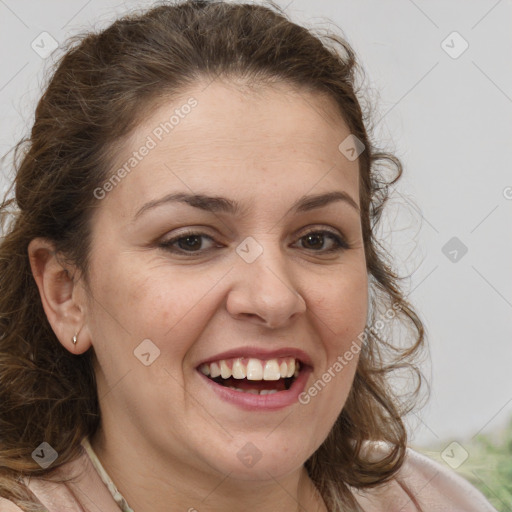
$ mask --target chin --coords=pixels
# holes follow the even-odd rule
[[[295,471],[299,470],[313,453],[314,449],[306,451],[306,440],[303,432],[295,439],[290,435],[281,435],[269,434],[271,430],[260,434],[251,433],[237,436],[223,452],[223,456],[211,461],[212,451],[208,452],[209,464],[225,475],[229,474],[231,479],[238,480],[263,482],[281,478]]]

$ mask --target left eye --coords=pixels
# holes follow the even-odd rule
[[[179,236],[159,243],[159,247],[174,253],[199,253],[211,250],[215,244],[215,240],[208,235],[198,232],[192,232],[188,233],[184,233]],[[303,241],[302,248],[316,252],[327,253],[344,250],[349,248],[348,244],[339,235],[327,230],[321,230],[319,231],[311,231],[300,237],[298,240]],[[212,245],[208,248],[204,248],[202,243],[203,239],[209,240]],[[331,247],[326,249],[326,244],[330,241]],[[304,243],[310,246],[306,247]]]
[[[298,240],[305,240],[311,247],[304,247],[307,249],[311,249],[318,253],[317,249],[324,249],[322,252],[328,253],[338,250],[348,249],[348,246],[342,238],[335,234],[329,231],[312,231],[303,236]],[[331,240],[331,243],[334,243],[334,247],[328,248],[330,249],[325,249],[325,244],[326,240]]]

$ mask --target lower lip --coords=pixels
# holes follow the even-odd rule
[[[273,410],[278,410],[298,402],[299,395],[304,391],[309,375],[311,372],[311,368],[306,366],[302,368],[289,390],[274,393],[265,395],[258,395],[250,393],[238,391],[218,384],[203,374],[199,370],[198,373],[214,392],[222,399],[243,409],[252,411]]]

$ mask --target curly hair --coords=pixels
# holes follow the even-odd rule
[[[379,486],[393,478],[404,462],[408,436],[403,417],[416,407],[424,378],[417,361],[425,347],[424,325],[403,292],[389,254],[375,233],[391,188],[402,175],[402,165],[397,157],[376,147],[370,139],[370,115],[365,109],[356,80],[364,74],[349,43],[334,32],[309,29],[292,22],[282,9],[270,1],[267,6],[193,0],[157,6],[122,17],[104,30],[73,37],[55,66],[37,106],[31,134],[18,143],[13,154],[15,196],[6,195],[0,209],[4,230],[0,249],[0,495],[9,498],[25,511],[40,510],[21,478],[48,475],[51,470],[78,457],[82,437],[93,436],[101,421],[94,369],[94,349],[75,356],[61,345],[47,320],[30,266],[27,250],[30,240],[41,236],[53,242],[57,252],[78,267],[87,284],[91,243],[90,216],[98,204],[93,191],[108,177],[113,152],[155,106],[192,86],[200,79],[222,77],[261,83],[283,82],[309,92],[325,94],[335,101],[345,123],[366,148],[359,156],[361,220],[370,290],[370,308],[366,333],[350,395],[326,440],[304,464],[330,511],[360,510],[350,490]],[[43,439],[59,453],[56,463],[44,470],[30,456]],[[393,374],[405,369],[415,383],[407,394],[400,395],[391,383]],[[364,449],[367,441],[383,441],[392,448],[376,461]],[[391,309],[394,317],[382,328],[376,328],[378,314]],[[406,331],[406,343],[397,343],[396,326]]]

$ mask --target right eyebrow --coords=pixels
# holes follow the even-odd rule
[[[242,211],[240,205],[236,202],[223,197],[213,196],[209,196],[201,194],[175,193],[171,193],[159,199],[148,202],[139,209],[134,218],[135,220],[147,211],[162,205],[175,202],[181,202],[200,209],[211,212],[225,212],[235,215],[239,214]]]

